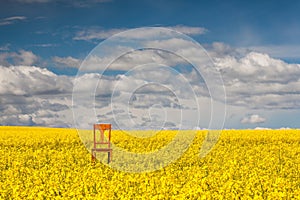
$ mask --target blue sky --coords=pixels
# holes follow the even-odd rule
[[[203,27],[209,30],[209,34],[192,37],[201,43],[210,43],[218,41],[234,46],[300,45],[299,36],[300,32],[299,21],[299,1],[245,1],[161,1],[158,3],[151,1],[103,1],[103,3],[92,3],[95,1],[83,1],[82,5],[77,5],[71,1],[29,1],[15,1],[11,0],[1,4],[1,19],[17,16],[21,16],[25,18],[21,20],[12,20],[10,25],[1,25],[1,47],[10,44],[10,50],[15,50],[24,49],[29,50],[46,59],[52,56],[65,56],[84,57],[96,44],[73,40],[77,31],[95,26],[99,27],[105,30],[111,29],[130,28],[136,28],[146,26],[171,26],[182,25],[196,27]]]
[[[1,2],[0,15],[0,65],[2,72],[0,95],[2,114],[0,124],[9,125],[72,126],[72,120],[66,116],[73,115],[70,111],[72,97],[72,83],[80,65],[93,48],[113,34],[134,28],[159,26],[175,29],[189,36],[206,48],[213,60],[220,69],[224,79],[227,98],[227,116],[225,122],[225,128],[244,128],[267,127],[275,128],[286,127],[299,127],[297,119],[300,114],[299,68],[300,58],[300,25],[299,18],[300,2],[295,0],[288,1],[223,1],[219,0],[205,1],[152,1],[90,0],[84,1],[58,0],[10,0]],[[24,88],[24,85],[33,83],[41,86]],[[25,77],[23,82],[18,82],[21,75]],[[99,102],[101,109],[106,104]],[[51,79],[56,81],[49,85]],[[98,101],[109,101],[103,98]],[[234,79],[239,83],[232,83]],[[255,83],[256,87],[250,87]],[[144,113],[141,109],[138,113]],[[247,69],[247,73],[242,70]],[[141,126],[143,121],[139,121]]]

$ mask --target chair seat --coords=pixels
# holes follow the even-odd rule
[[[107,152],[108,154],[108,163],[110,163],[112,159],[112,148],[110,147],[111,143],[110,144],[111,138],[111,124],[94,124],[94,129],[93,133],[94,137],[93,145],[94,143],[94,148],[90,149],[92,150],[92,162],[95,162],[97,152]],[[105,136],[104,132],[106,131],[108,132],[108,136],[107,140],[109,141],[105,141]],[[100,137],[98,141],[97,142],[96,132],[100,132]],[[107,147],[97,147],[97,145],[103,146],[103,145]]]
[[[103,152],[112,151],[112,148],[93,148],[92,151]]]
[[[99,145],[104,144],[110,144],[110,142],[94,142],[94,144],[101,144]]]

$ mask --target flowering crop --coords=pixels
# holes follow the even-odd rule
[[[90,153],[81,142],[76,130],[72,129],[38,128],[26,127],[0,127],[0,199],[140,199],[278,199],[300,199],[300,130],[226,130],[222,132],[218,142],[211,152],[204,158],[199,158],[199,153],[206,131],[198,131],[193,142],[185,153],[177,160],[166,167],[153,172],[141,173],[129,173],[116,170],[100,162],[92,164]],[[127,135],[120,131],[112,131],[113,143],[129,151],[140,152],[152,151],[160,148],[172,140],[175,131],[162,131],[148,138],[136,138]],[[142,130],[134,134],[146,134]],[[92,134],[88,130],[86,134]]]

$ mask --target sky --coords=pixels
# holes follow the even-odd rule
[[[193,129],[217,128],[236,129],[259,128],[299,128],[300,106],[300,11],[300,2],[295,0],[287,1],[239,1],[203,0],[199,1],[97,0],[78,1],[64,0],[1,0],[0,18],[0,125],[15,125],[61,127],[77,127],[87,128],[97,121],[111,123],[116,127],[124,129],[174,128]],[[210,75],[200,66],[193,67],[188,61],[204,62],[201,56],[208,56],[210,61],[205,60],[204,66],[209,63]],[[149,48],[142,51],[134,49],[130,44],[130,38],[138,38],[138,44]],[[126,38],[126,44],[114,37],[115,34]],[[115,60],[103,73],[103,64]],[[165,38],[161,36],[170,30],[176,31]],[[128,53],[116,59],[113,57],[123,51]],[[219,73],[223,83],[215,76],[212,71]],[[159,29],[150,27],[160,27],[163,33],[158,37]],[[202,48],[196,48],[195,43],[199,44]],[[184,60],[177,55],[184,55]],[[175,51],[165,51],[170,48]]]

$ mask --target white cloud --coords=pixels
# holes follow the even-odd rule
[[[256,114],[251,114],[253,115],[245,116],[246,117],[242,118],[241,123],[246,124],[254,124],[263,123],[267,120],[266,119]]]
[[[270,128],[260,127],[255,127],[255,130],[272,130]]]
[[[1,109],[0,120],[3,124],[27,124],[59,126],[72,125],[73,117],[70,113],[71,97],[73,87],[72,83],[78,86],[76,91],[80,99],[75,106],[75,112],[83,114],[80,122],[95,123],[93,116],[97,114],[97,119],[109,122],[131,123],[133,128],[163,126],[162,121],[170,127],[175,127],[181,124],[187,125],[186,120],[182,124],[178,117],[182,110],[186,115],[184,120],[196,119],[198,115],[193,102],[194,91],[203,99],[196,99],[200,102],[201,110],[201,123],[200,127],[207,128],[209,123],[210,115],[210,96],[204,81],[199,76],[195,70],[184,68],[180,70],[178,66],[185,64],[184,60],[175,55],[179,52],[193,60],[202,59],[204,71],[208,59],[199,58],[193,43],[176,38],[165,40],[149,40],[144,43],[146,47],[157,46],[163,49],[174,45],[175,50],[173,54],[160,50],[147,50],[135,51],[125,46],[120,46],[116,49],[105,49],[105,54],[100,57],[93,55],[88,59],[84,61],[88,69],[79,74],[75,83],[73,77],[57,75],[45,69],[29,66],[9,66],[16,63],[23,63],[32,64],[38,62],[38,57],[31,52],[23,50],[17,53],[0,53],[0,61],[7,67],[0,67],[0,83]],[[237,123],[242,123],[244,127],[267,122],[266,117],[269,123],[270,115],[265,115],[264,110],[293,109],[300,109],[300,65],[287,63],[279,59],[274,59],[270,55],[253,51],[241,52],[237,49],[221,43],[214,43],[209,50],[216,67],[222,75],[227,94],[227,102],[231,109],[234,105],[236,110],[230,111]],[[80,59],[70,57],[53,57],[53,62],[71,67],[79,67]],[[97,73],[103,69],[103,63],[110,63],[114,56],[125,50],[129,52],[116,60],[109,66],[109,70],[114,71],[116,76],[101,75]],[[258,110],[265,117],[255,114],[241,117],[241,113],[254,113]],[[125,74],[117,76],[118,70],[124,70]],[[194,123],[190,128],[197,127]],[[213,76],[209,76],[214,81]],[[218,110],[218,106],[213,109]]]
[[[105,69],[105,64],[108,65],[106,70],[117,70],[128,71],[145,64],[157,63],[162,65],[173,66],[184,63],[186,63],[186,61],[175,55],[164,51],[158,50],[150,50],[152,49],[137,51],[132,51],[132,49],[123,47],[117,47],[119,48],[107,56],[101,57],[97,55],[91,55],[84,61],[82,65],[85,66],[80,70],[89,71],[101,71]],[[118,58],[118,52],[122,51],[130,52],[127,54],[125,54]],[[107,49],[106,52],[111,50]]]
[[[40,58],[31,51],[21,50],[18,53],[14,52],[5,52],[0,54],[0,65],[8,66],[13,65],[33,65],[38,63],[39,59]]]
[[[208,52],[211,56],[217,70],[219,70],[222,76],[227,95],[227,100],[228,104],[250,108],[279,109],[291,109],[300,108],[300,64],[288,64],[282,60],[273,58],[266,54],[250,51],[242,53],[239,50],[222,43],[213,43],[212,48]],[[211,61],[207,58],[197,57],[197,51],[192,42],[179,39],[178,38],[163,40],[149,40],[144,43],[145,47],[155,47],[163,49],[174,48],[174,55],[161,50],[153,50],[135,51],[127,50],[128,53],[114,61],[113,57],[126,48],[125,46],[119,46],[113,54],[109,53],[101,58],[93,55],[86,60],[83,64],[88,72],[90,70],[100,71],[105,68],[104,63],[108,64],[113,61],[107,70],[120,70],[127,71],[134,70],[144,64],[154,63],[158,63],[169,66],[183,65],[187,63],[182,59],[175,55],[177,54],[184,55],[194,61],[199,61],[203,63],[202,68],[198,70],[205,80],[211,80],[212,91],[219,88],[222,82],[216,82],[214,71],[205,68],[206,63]],[[193,77],[194,71],[190,73],[178,71],[188,77],[193,84],[195,91],[200,84],[198,76]],[[207,92],[204,91],[200,94],[207,96]],[[215,94],[220,93],[215,90]]]
[[[184,128],[188,127],[187,123],[194,123],[197,118],[197,106],[196,102],[197,97],[194,96],[192,86],[178,74],[172,74],[171,68],[161,68],[153,66],[148,68],[144,66],[144,68],[140,68],[125,75],[120,75],[113,77],[96,74],[85,74],[78,77],[74,83],[75,91],[74,89],[73,103],[76,115],[76,120],[81,128],[86,128],[92,124],[95,113],[93,111],[94,107],[98,115],[98,119],[108,122],[113,123],[115,127],[122,128],[157,128],[158,125],[163,127],[164,121],[166,126],[174,125],[174,127],[182,124]],[[188,119],[185,123],[180,122],[181,115],[183,120]],[[198,124],[190,124],[192,128]],[[85,116],[91,116],[88,120]]]
[[[52,59],[58,67],[59,66],[61,65],[73,68],[79,68],[80,65],[82,61],[80,59],[76,59],[76,58],[70,56],[66,57],[58,57],[56,56],[52,58]]]
[[[0,66],[0,83],[1,81],[0,90],[0,95],[8,95],[6,94],[15,95],[23,95],[27,96],[39,94],[44,94],[61,93],[70,92],[72,87],[71,81],[66,77],[62,76],[58,76],[51,72],[46,69],[42,69],[37,67],[27,66],[18,66],[4,67]]]
[[[10,46],[10,44],[8,43],[2,46],[0,46],[0,51],[8,51]]]
[[[292,128],[286,127],[282,127],[277,130],[290,130]]]
[[[8,25],[13,24],[19,21],[22,21],[28,19],[24,16],[11,16],[13,17],[9,17],[1,19],[0,20],[0,26]]]
[[[252,51],[242,52],[239,50],[222,43],[213,43],[212,48],[208,48],[208,52],[211,56],[217,70],[219,70],[222,76],[227,95],[227,104],[245,107],[253,109],[293,109],[300,108],[300,64],[288,64],[282,60],[273,58],[267,54],[260,53]],[[103,57],[99,57],[95,55],[90,56],[83,64],[86,70],[102,72],[105,68],[104,64],[108,64],[112,61],[114,62],[108,66],[108,70],[121,70],[125,71],[135,70],[145,64],[157,63],[173,67],[173,66],[187,64],[183,59],[179,58],[176,54],[184,55],[194,61],[199,61],[203,63],[202,68],[198,71],[204,79],[211,80],[210,85],[213,91],[221,87],[222,82],[216,82],[215,75],[211,70],[205,68],[206,63],[210,61],[208,58],[197,57],[197,51],[192,42],[179,39],[179,38],[162,40],[149,40],[144,43],[144,47],[155,47],[163,49],[174,48],[174,55],[162,50],[155,50],[133,51],[129,48],[125,51],[130,52],[114,61],[114,56],[126,49],[126,46],[119,46],[113,53],[109,53]],[[201,83],[194,70],[190,73],[182,71],[178,71],[188,78],[194,87],[194,90],[208,97],[206,88]],[[151,77],[161,77],[156,75]],[[215,95],[220,92],[215,91]],[[106,50],[109,52],[114,50]]]
[[[37,56],[32,52],[30,51],[20,50],[18,55],[16,55],[15,62],[18,65],[31,65],[37,62],[38,60],[38,56]]]
[[[241,55],[240,49],[238,49],[234,48],[227,44],[220,42],[213,42],[210,46],[206,46],[207,49],[210,56],[214,58],[224,58],[222,57],[227,56],[241,57],[246,54],[244,53],[249,51],[241,51],[245,54]]]
[[[121,29],[119,28],[106,30],[100,27],[90,27],[92,28],[87,28],[77,32],[74,38],[73,36],[74,41],[75,40],[87,40],[85,41],[94,40],[105,39],[113,35],[124,31],[128,29]]]
[[[218,57],[214,57],[215,64],[219,69],[223,78],[226,90],[228,103],[230,104],[243,106],[253,108],[285,109],[289,108],[290,109],[299,108],[300,90],[300,64],[289,64],[279,59],[275,59],[266,54],[254,52],[250,52],[238,57],[237,56],[224,54]]]
[[[68,126],[72,125],[72,115],[69,108],[71,104],[72,80],[70,77],[63,76],[59,76],[45,69],[31,66],[16,66],[6,67],[0,66],[0,99],[1,103],[0,108],[1,111],[0,116],[1,125],[29,125],[52,126]]]
[[[88,41],[95,40],[100,40],[105,39],[114,35],[121,32],[128,30],[127,28],[119,28],[105,29],[102,27],[88,27],[77,32],[73,38],[75,40],[84,40]],[[162,28],[166,28],[175,30],[184,34],[191,35],[200,35],[205,34],[208,30],[202,27],[194,27],[178,25],[177,26],[161,27]],[[156,30],[150,31],[144,32],[146,31],[140,31],[136,30],[134,34],[134,36],[123,32],[122,37],[132,38],[130,37],[141,38],[150,38],[158,34]]]
[[[206,33],[209,31],[205,28],[201,27],[194,27],[186,26],[179,25],[175,26],[165,27],[168,28],[173,29],[184,34],[191,35],[201,35]]]
[[[46,47],[44,48],[49,47],[53,47],[60,46],[58,44],[47,43],[43,44],[35,44],[31,46],[42,47]]]
[[[146,47],[150,48],[155,46],[155,47],[163,50],[166,49],[171,48],[169,49],[174,49],[174,52],[172,53],[175,53],[180,50],[183,51],[189,51],[194,50],[195,46],[193,41],[187,40],[183,38],[172,38],[162,39],[158,38],[157,40],[151,40],[147,41],[144,43],[145,47]]]
[[[241,48],[238,49],[241,51],[254,51],[264,53],[269,55],[275,58],[285,59],[296,58],[300,58],[300,46],[298,45],[270,45],[266,46],[252,46]]]

